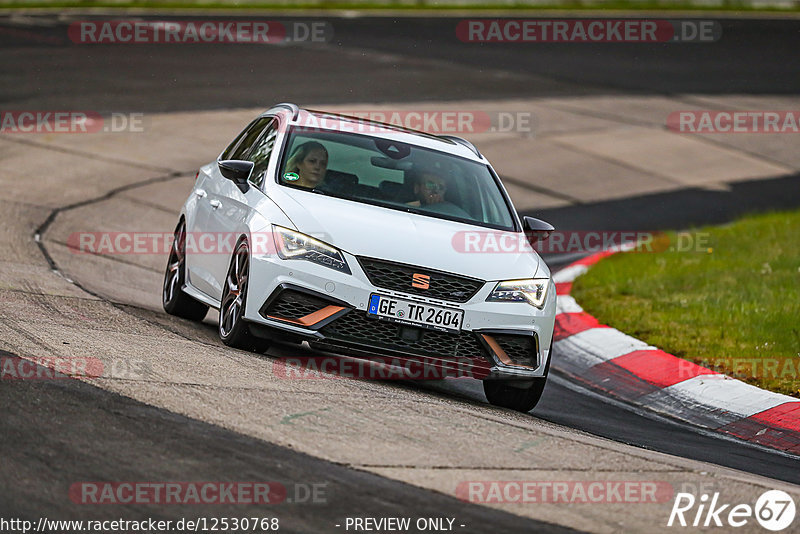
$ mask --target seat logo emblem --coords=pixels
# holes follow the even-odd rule
[[[430,276],[418,273],[414,273],[412,280],[412,287],[422,289],[429,289],[430,283]]]

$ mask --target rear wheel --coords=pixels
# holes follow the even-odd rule
[[[528,412],[534,408],[538,403],[543,393],[549,372],[550,362],[552,359],[552,342],[551,342],[548,360],[543,377],[533,379],[533,383],[527,387],[518,387],[514,385],[515,381],[505,380],[483,380],[484,392],[490,404],[523,412]]]
[[[269,341],[252,335],[248,325],[244,320],[244,315],[249,277],[249,263],[250,257],[248,242],[244,239],[237,246],[232,258],[226,277],[220,309],[218,330],[220,338],[225,345],[249,351],[264,352],[269,348]]]
[[[194,321],[201,321],[207,314],[208,306],[194,299],[182,291],[185,280],[185,244],[186,238],[185,223],[182,218],[175,230],[173,244],[170,251],[167,268],[165,274],[162,291],[162,304],[165,311],[170,314]]]

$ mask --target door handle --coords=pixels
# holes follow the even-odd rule
[[[204,190],[200,189],[198,189],[195,191],[195,195],[200,198],[203,198],[207,196],[207,194]]]
[[[212,209],[217,209],[221,206],[221,202],[219,200],[215,199],[214,199],[209,202],[210,206],[211,204]]]

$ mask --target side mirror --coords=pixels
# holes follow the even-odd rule
[[[228,179],[239,185],[246,183],[252,172],[254,166],[253,162],[238,160],[222,160],[218,162],[218,166],[222,175]]]
[[[525,216],[523,219],[523,228],[528,238],[534,241],[542,240],[546,240],[555,229],[551,224],[533,217]]]

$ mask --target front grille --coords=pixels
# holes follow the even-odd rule
[[[476,294],[485,283],[480,280],[420,267],[383,261],[370,258],[360,257],[358,259],[370,282],[377,287],[397,291],[421,295],[452,302],[466,302]],[[413,286],[414,274],[421,274],[429,277],[429,287],[425,289]]]
[[[282,291],[268,306],[264,311],[262,315],[290,319],[298,319],[315,312],[331,304],[324,300],[302,292],[288,289]]]
[[[339,341],[352,344],[372,346],[422,356],[445,358],[482,358],[485,354],[484,350],[473,334],[464,332],[456,334],[418,328],[368,318],[364,311],[351,311],[319,330],[327,340]],[[401,332],[406,335],[401,338]]]
[[[534,336],[522,335],[490,334],[497,343],[509,357],[513,363],[533,367],[538,367],[537,355],[538,353],[537,346],[537,338]]]

